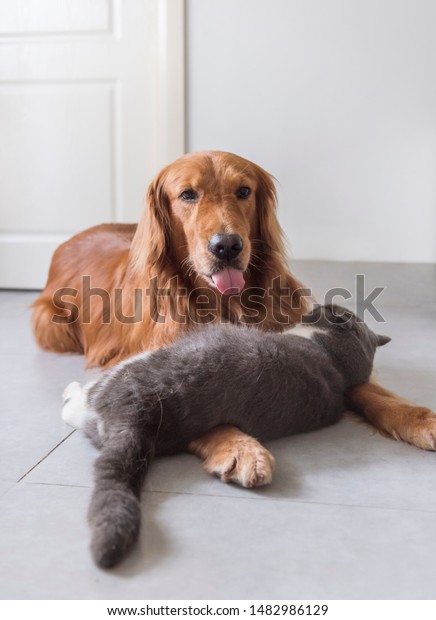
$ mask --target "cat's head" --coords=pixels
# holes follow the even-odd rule
[[[344,373],[347,377],[347,382],[355,385],[367,381],[372,370],[374,358],[377,347],[390,343],[391,337],[376,334],[356,315],[347,309],[335,304],[330,305],[316,305],[311,313],[302,317],[302,323],[319,329],[319,337],[326,336],[325,346],[331,353],[336,362],[339,363]]]
[[[391,341],[390,337],[376,334],[355,314],[351,311],[337,304],[323,305],[316,304],[311,313],[302,317],[302,323],[323,329],[328,329],[344,336],[349,330],[356,336],[362,338],[369,337],[375,347],[384,345]]]

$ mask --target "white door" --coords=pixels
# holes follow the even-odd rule
[[[0,0],[0,288],[40,288],[44,286],[51,256],[57,245],[77,231],[101,222],[138,220],[147,183],[160,168],[182,153],[184,148],[183,69],[183,0]]]

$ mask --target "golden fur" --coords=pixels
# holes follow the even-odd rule
[[[90,366],[107,366],[145,349],[155,349],[171,342],[192,324],[221,321],[244,322],[264,329],[281,330],[298,321],[308,306],[299,282],[289,271],[284,250],[283,237],[276,215],[276,195],[272,177],[258,166],[240,157],[227,153],[210,151],[183,156],[162,170],[148,189],[146,210],[138,226],[123,224],[104,224],[82,232],[60,246],[54,254],[45,289],[34,305],[33,323],[36,340],[42,348],[54,351],[84,353]],[[191,444],[191,450],[204,459],[207,470],[246,486],[265,484],[271,480],[274,460],[259,443],[231,427],[222,427]],[[355,389],[349,396],[350,404],[383,433],[434,451],[436,444],[436,416],[426,409],[414,407],[379,386],[368,384]],[[214,233],[236,233],[243,239],[243,250],[237,259],[237,268],[244,272],[246,291],[268,292],[259,306],[259,297],[241,294],[234,296],[221,295],[213,285],[210,275],[214,269],[214,258],[208,250],[208,241]],[[199,197],[195,204],[182,201],[180,196],[187,189],[194,189]],[[281,288],[289,290],[278,308],[279,291],[272,286],[277,277]],[[242,186],[251,188],[251,194],[242,201],[235,193]],[[158,290],[166,290],[169,294],[159,295]],[[91,279],[84,284],[83,276]]]
[[[234,155],[215,151],[184,156],[163,170],[150,185],[147,195],[147,209],[138,225],[108,224],[97,226],[80,233],[60,246],[54,254],[46,287],[34,306],[34,330],[37,341],[42,348],[63,352],[68,351],[84,352],[90,366],[106,366],[145,349],[155,349],[171,342],[192,323],[210,322],[212,313],[216,322],[221,320],[255,322],[265,329],[283,329],[286,325],[276,321],[272,315],[273,295],[265,295],[263,314],[259,316],[259,304],[248,298],[221,295],[213,286],[207,274],[213,269],[213,257],[207,249],[210,237],[217,232],[239,233],[244,242],[244,249],[238,260],[245,275],[247,290],[256,288],[267,292],[276,276],[280,276],[282,285],[294,296],[283,300],[282,309],[289,323],[294,323],[307,308],[306,302],[300,291],[301,285],[290,273],[286,262],[282,233],[276,215],[276,198],[273,179],[258,166]],[[184,189],[195,187],[201,197],[197,205],[185,204],[178,198]],[[71,319],[70,303],[78,307],[78,320],[61,323],[52,321],[53,315]],[[243,201],[237,199],[234,192],[242,185],[251,187],[253,193]],[[121,300],[124,317],[136,317],[133,322],[119,321]],[[89,274],[91,291],[85,289],[82,278]],[[89,321],[83,321],[85,303],[90,307]],[[156,289],[171,291],[169,295],[157,295]],[[75,291],[59,294],[65,286]],[[135,289],[141,292],[141,304],[135,293]],[[102,307],[102,298],[106,300],[106,315]],[[166,318],[164,322],[157,322],[158,315]],[[177,294],[177,289],[185,289],[185,294]],[[173,320],[176,313],[183,319]]]

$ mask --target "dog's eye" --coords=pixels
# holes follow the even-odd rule
[[[185,190],[180,194],[179,198],[184,201],[189,202],[197,201],[198,195],[194,190],[189,189],[190,190]]]
[[[251,189],[250,188],[245,186],[242,186],[237,190],[236,195],[238,199],[243,199],[247,198],[250,194],[251,193]]]

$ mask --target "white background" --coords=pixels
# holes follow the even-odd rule
[[[294,257],[346,260],[436,262],[436,0],[187,0],[188,151],[214,148],[235,152],[259,163],[279,180],[280,214]]]

